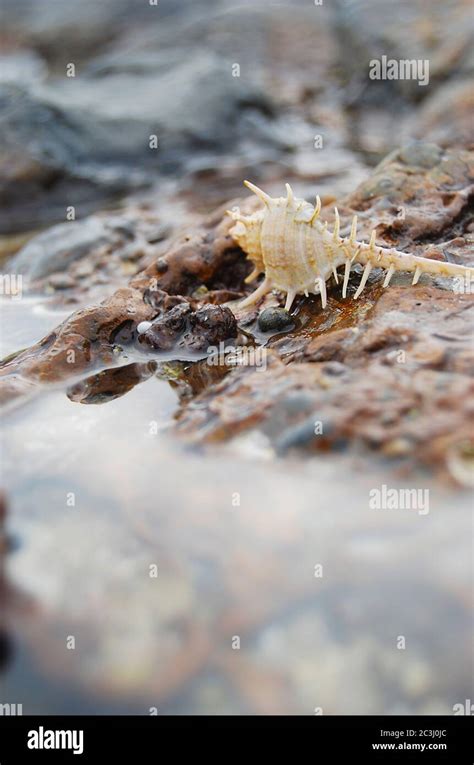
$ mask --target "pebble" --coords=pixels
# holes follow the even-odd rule
[[[270,307],[263,310],[259,316],[258,321],[258,326],[261,331],[266,332],[283,330],[294,324],[294,322],[288,311],[282,308],[276,307]]]

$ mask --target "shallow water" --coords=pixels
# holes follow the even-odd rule
[[[153,376],[122,397],[101,405],[86,406],[70,401],[61,388],[49,389],[4,418],[4,471],[9,508],[8,531],[15,543],[5,562],[5,581],[9,592],[4,626],[12,641],[12,655],[4,667],[2,698],[23,705],[23,712],[145,712],[155,705],[163,713],[313,712],[319,706],[327,713],[450,713],[454,704],[468,697],[470,663],[468,606],[472,572],[472,508],[467,496],[438,488],[424,475],[406,485],[428,491],[429,506],[421,510],[374,510],[369,508],[369,491],[382,485],[405,487],[383,463],[369,467],[365,457],[330,456],[305,460],[277,459],[263,436],[253,432],[212,450],[197,451],[176,440],[171,429],[178,398],[168,383]],[[29,326],[19,343],[33,340]],[[75,649],[66,648],[68,637],[75,637]],[[396,648],[401,635],[405,638],[405,649]],[[37,321],[32,302],[31,322]]]
[[[0,313],[2,317],[2,326],[0,330],[0,358],[2,359],[11,354],[28,347],[46,335],[71,314],[71,308],[60,309],[49,307],[43,298],[22,296],[21,299],[0,298]]]

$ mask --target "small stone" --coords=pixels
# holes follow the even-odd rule
[[[167,272],[169,267],[168,264],[165,259],[161,257],[156,262],[156,270],[158,274],[163,274]]]
[[[287,329],[295,323],[287,310],[279,307],[271,307],[263,310],[259,316],[258,321],[258,326],[261,331],[266,332],[274,331],[275,332]]]
[[[126,263],[136,261],[143,257],[145,253],[143,246],[138,245],[134,242],[127,245],[117,253],[120,260]]]
[[[428,169],[434,168],[440,162],[443,152],[441,148],[435,144],[420,142],[416,142],[407,146],[400,150],[399,157],[404,164],[418,166]]]
[[[192,297],[196,299],[199,299],[206,296],[209,291],[207,287],[205,285],[201,285],[192,293]]]
[[[380,178],[376,177],[374,179],[370,179],[363,189],[362,192],[362,198],[365,200],[374,197],[382,196],[383,197],[389,194],[389,192],[393,191],[395,187],[392,178],[384,177]]]
[[[345,374],[349,369],[343,364],[337,361],[330,361],[325,363],[322,369],[323,373],[332,376],[339,376]]]
[[[410,358],[412,358],[419,364],[423,366],[435,368],[443,366],[446,355],[445,349],[441,343],[429,339],[425,339],[414,345],[410,352]]]
[[[275,444],[276,453],[281,456],[291,449],[298,448],[302,448],[306,447],[316,439],[315,430],[315,421],[316,417],[311,417],[306,419],[302,422],[288,428],[277,440]]]
[[[231,310],[226,306],[205,305],[190,315],[189,320],[191,332],[185,339],[185,344],[189,349],[198,350],[204,350],[211,345],[218,345],[219,343],[228,339],[237,337],[238,329],[236,320]]]
[[[57,273],[50,276],[48,281],[50,286],[55,290],[69,289],[74,287],[75,285],[74,279],[67,273]]]

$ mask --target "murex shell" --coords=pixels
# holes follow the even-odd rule
[[[416,284],[422,273],[459,277],[468,280],[474,279],[474,268],[429,259],[404,253],[391,248],[376,245],[376,233],[374,229],[368,243],[356,240],[357,216],[353,217],[350,235],[346,237],[339,237],[339,215],[336,207],[334,231],[329,231],[327,224],[320,221],[321,201],[317,196],[315,206],[294,196],[290,186],[286,184],[287,197],[273,198],[253,184],[245,180],[245,185],[259,197],[265,207],[246,217],[236,208],[228,213],[236,223],[230,230],[230,234],[252,262],[255,267],[245,282],[250,283],[264,272],[265,278],[256,290],[241,303],[242,307],[255,303],[273,288],[286,293],[285,309],[290,310],[296,294],[320,294],[324,309],[327,303],[326,282],[332,275],[338,284],[338,268],[344,264],[344,273],[342,295],[346,297],[351,265],[357,263],[364,266],[360,284],[353,298],[359,298],[372,268],[385,268],[387,272],[383,286],[386,287],[395,271],[415,272],[412,284]]]

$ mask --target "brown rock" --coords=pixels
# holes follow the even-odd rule
[[[36,382],[54,382],[65,379],[89,368],[98,361],[110,363],[113,359],[113,348],[119,332],[128,326],[133,326],[153,316],[153,309],[143,301],[141,293],[133,289],[125,288],[119,290],[110,298],[99,305],[81,310],[73,314],[52,333],[35,345],[0,365],[0,376],[4,385],[10,386],[9,377],[19,373]]]

